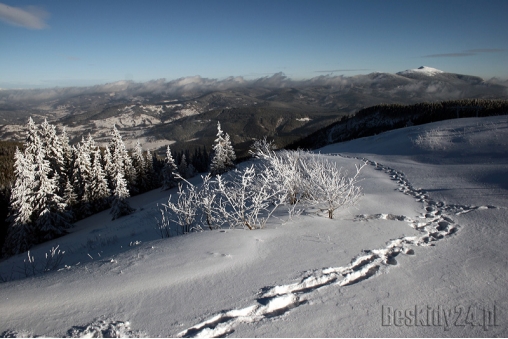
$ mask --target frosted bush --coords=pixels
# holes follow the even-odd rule
[[[423,133],[418,135],[416,139],[412,140],[415,145],[424,149],[433,150],[444,150],[449,147],[449,146],[452,141],[453,133],[449,132],[450,131],[443,130],[436,128],[437,129],[428,130]]]

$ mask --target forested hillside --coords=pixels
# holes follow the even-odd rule
[[[291,144],[286,148],[293,149],[300,148],[311,149],[318,148],[328,144],[374,135],[388,130],[450,119],[472,117],[482,117],[508,114],[508,100],[492,100],[472,99],[470,100],[459,100],[436,102],[428,102],[411,105],[389,104],[377,105],[363,109],[351,116],[345,116],[339,121],[317,131]]]

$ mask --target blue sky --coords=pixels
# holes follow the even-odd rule
[[[207,78],[222,79],[229,76],[243,76],[246,80],[263,77],[280,72],[295,80],[306,79],[325,74],[349,76],[377,71],[392,73],[425,65],[449,72],[476,75],[488,79],[492,77],[508,78],[508,1],[451,1],[415,1],[318,1],[246,0],[224,1],[215,0],[199,1],[113,1],[50,1],[0,0],[0,88],[24,88],[86,86],[124,80],[140,82],[163,78],[168,80],[197,75]]]

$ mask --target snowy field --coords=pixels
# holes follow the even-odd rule
[[[19,280],[27,253],[0,263],[0,274],[6,282],[0,284],[0,333],[4,336],[101,336],[186,337],[209,336],[250,337],[464,337],[506,337],[508,308],[508,117],[501,117],[452,120],[395,130],[375,136],[328,146],[317,152],[350,171],[365,158],[369,163],[361,172],[363,196],[355,207],[337,212],[333,220],[310,210],[289,222],[273,218],[264,229],[251,231],[225,229],[160,239],[154,219],[159,215],[157,203],[165,203],[174,190],[163,192],[157,190],[129,199],[137,210],[134,214],[112,221],[108,210],[78,222],[70,235],[35,247],[30,253],[36,263],[44,263],[44,254],[54,247],[65,252],[60,270]]]

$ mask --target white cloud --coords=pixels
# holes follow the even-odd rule
[[[43,29],[49,27],[45,21],[49,17],[49,13],[40,8],[33,6],[26,7],[24,8],[12,7],[6,4],[0,3],[0,20],[11,25],[23,27],[31,29]]]

